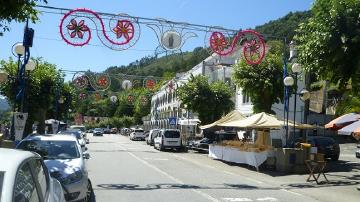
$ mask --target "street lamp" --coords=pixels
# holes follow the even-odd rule
[[[299,95],[301,100],[304,101],[308,100],[310,97],[310,92],[305,89],[301,90],[299,94],[297,91],[298,91],[298,87],[297,83],[298,79],[298,74],[300,74],[302,70],[302,69],[301,65],[295,62],[292,65],[291,69],[293,73],[285,77],[283,81],[286,88],[288,88],[292,86],[294,86],[294,119],[293,132],[295,136],[296,124],[296,113],[297,95]],[[295,45],[296,44],[292,41],[290,44],[290,61],[296,58],[296,55],[297,51]],[[288,125],[289,114],[289,110],[287,110],[286,127],[286,145],[288,145],[288,129],[289,123]],[[289,103],[289,95],[287,98],[287,103]]]

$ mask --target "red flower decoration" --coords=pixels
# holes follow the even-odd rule
[[[73,31],[70,33],[70,37],[73,38],[75,38],[77,36],[81,39],[83,39],[84,34],[83,32],[89,31],[89,28],[84,24],[84,20],[81,20],[77,25],[77,21],[74,19],[72,19],[69,25],[67,25],[68,30]]]
[[[147,89],[152,90],[155,88],[155,81],[151,79],[147,79],[149,80],[146,80],[145,85]]]
[[[128,20],[118,20],[117,24],[115,28],[113,28],[113,30],[118,38],[124,37],[126,43],[130,41],[133,38],[134,34],[134,27],[132,23]]]
[[[107,77],[103,76],[101,76],[98,80],[97,82],[99,86],[103,87],[108,85],[108,81]]]
[[[210,46],[214,52],[219,53],[221,53],[228,45],[229,44],[225,37],[222,33],[218,32],[214,32],[211,34],[210,41]]]
[[[246,42],[245,46],[245,50],[246,48],[248,52],[249,50],[250,56],[252,56],[256,53],[257,54],[259,54],[259,50],[261,46],[255,39],[251,40],[250,42]]]

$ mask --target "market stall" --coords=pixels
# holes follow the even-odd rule
[[[257,137],[254,143],[244,142],[237,140],[228,141],[224,141],[220,143],[214,144],[209,147],[209,157],[226,161],[230,162],[241,163],[247,164],[253,166],[258,170],[259,166],[265,162],[269,157],[275,157],[274,151],[271,145],[270,134],[270,129],[279,129],[284,126],[284,121],[278,119],[274,116],[266,113],[259,113],[244,119],[226,122],[219,124],[219,126],[228,127],[233,127],[245,130],[254,129]],[[296,127],[305,129],[314,127],[306,124],[295,124]]]

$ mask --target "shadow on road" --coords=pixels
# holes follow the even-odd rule
[[[89,151],[92,153],[101,152],[108,152],[112,153],[116,152],[114,153],[119,152],[130,152],[134,153],[138,152],[151,153],[160,153],[157,151],[153,151],[137,150],[129,150],[117,149],[113,150],[109,149],[110,150],[93,150]]]

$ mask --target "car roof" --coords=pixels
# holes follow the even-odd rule
[[[25,138],[24,140],[33,140],[50,141],[48,140],[57,141],[77,141],[76,137],[72,136],[74,135],[62,134],[51,134],[49,135],[31,135]]]
[[[180,132],[180,130],[178,129],[162,129],[162,131],[175,131]]]
[[[32,152],[14,149],[0,148],[0,171],[11,172],[16,172],[18,167],[24,160],[29,158],[32,157],[41,157],[37,154]]]

